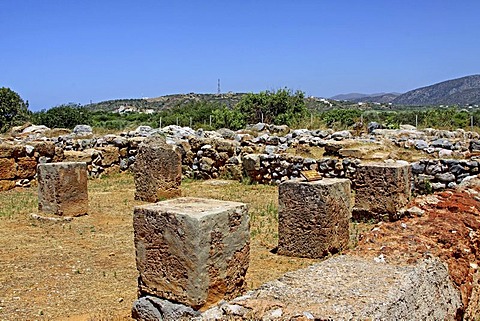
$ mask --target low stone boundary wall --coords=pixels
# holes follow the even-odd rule
[[[167,142],[175,146],[182,159],[182,174],[186,177],[205,179],[223,177],[237,179],[247,178],[254,182],[266,184],[279,184],[286,180],[299,177],[302,170],[317,169],[324,177],[352,179],[353,184],[351,188],[355,189],[355,172],[362,162],[355,158],[328,158],[316,159],[280,153],[266,153],[268,145],[256,144],[249,134],[237,134],[236,139],[227,139],[220,137],[200,137],[191,135],[174,140],[167,138]],[[100,138],[82,138],[66,140],[60,136],[51,141],[31,142],[5,142],[0,144],[0,192],[18,186],[29,186],[31,181],[36,178],[36,164],[65,161],[86,162],[89,176],[93,178],[112,173],[129,170],[135,162],[139,146],[146,137],[140,136],[128,137],[112,135],[107,135]],[[436,159],[434,160],[423,160],[411,164],[413,176],[412,184],[415,193],[424,193],[455,186],[468,176],[480,174],[480,163],[476,160],[454,159]]]

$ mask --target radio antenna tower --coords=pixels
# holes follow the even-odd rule
[[[220,94],[221,93],[220,80],[221,79],[218,79],[217,86],[217,94]]]

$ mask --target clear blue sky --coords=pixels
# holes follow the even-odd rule
[[[109,99],[151,97],[177,93],[216,93],[217,78],[221,78],[221,92],[255,92],[286,87],[303,90],[308,95],[327,97],[342,93],[403,92],[445,80],[480,73],[480,0],[474,0],[363,0],[241,0],[220,1],[202,0],[139,1],[107,0],[0,0],[0,87],[11,87],[36,110],[70,102],[85,104]]]

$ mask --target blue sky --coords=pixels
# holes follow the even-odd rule
[[[403,92],[445,80],[480,73],[480,0],[449,1],[441,0],[354,0],[290,0],[174,1],[72,0],[0,0],[0,87],[9,87],[30,103],[30,109],[39,110],[70,102],[85,104],[109,99],[151,97],[177,93],[216,93],[217,78],[221,78],[221,92],[255,92],[286,87],[305,91],[307,95],[327,97],[342,93]]]

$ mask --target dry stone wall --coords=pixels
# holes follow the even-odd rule
[[[258,124],[248,130],[235,132],[226,129],[215,131],[194,130],[188,127],[168,126],[160,130],[141,125],[137,130],[123,133],[119,135],[106,135],[102,137],[82,136],[76,133],[50,138],[37,134],[31,134],[0,141],[0,191],[10,189],[16,186],[28,186],[36,177],[36,164],[65,161],[82,162],[87,163],[88,176],[93,178],[112,173],[129,170],[135,162],[139,146],[147,137],[158,134],[165,137],[167,143],[173,145],[181,155],[182,163],[182,175],[186,177],[205,179],[224,177],[238,179],[247,178],[254,182],[269,184],[278,184],[289,179],[298,178],[302,170],[317,169],[324,177],[341,178],[350,178],[355,184],[355,174],[365,150],[346,148],[344,143],[352,138],[349,131],[334,132],[330,130],[312,130],[302,129],[294,130],[282,136],[282,132],[289,132],[287,127]],[[428,129],[420,131],[409,128],[395,130],[376,129],[369,135],[355,139],[360,142],[378,143],[380,138],[388,140],[399,147],[413,149],[431,155],[437,155],[438,159],[427,159],[412,163],[413,185],[415,193],[433,191],[455,186],[469,176],[476,175],[480,173],[480,162],[474,158],[464,159],[480,152],[480,141],[477,133],[458,130],[453,132]],[[328,156],[320,159],[289,155],[283,152],[289,148],[302,145],[324,147]]]

